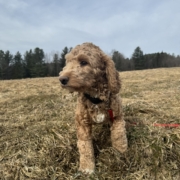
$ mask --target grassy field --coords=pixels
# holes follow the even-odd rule
[[[94,127],[93,133],[96,163],[96,172],[93,176],[89,177],[77,174],[79,156],[76,145],[76,134],[74,122],[74,111],[76,104],[76,93],[70,94],[61,88],[57,77],[53,78],[43,78],[0,81],[0,180],[57,180],[72,179],[127,180],[180,180],[180,127],[169,127],[155,126],[155,123],[165,124],[180,124],[180,68],[170,68],[168,69],[159,69],[138,71],[124,72],[120,73],[122,81],[122,88],[121,95],[123,102],[124,117],[127,123],[128,149],[127,153],[121,154],[111,147],[110,136],[108,127],[100,125]]]

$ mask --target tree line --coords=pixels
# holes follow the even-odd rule
[[[3,52],[5,51],[0,50],[0,78],[1,80],[8,79],[14,79],[29,78],[42,77],[53,76],[57,76],[62,69],[65,65],[65,55],[72,49],[66,47],[63,49],[61,54],[57,53],[54,53],[52,59],[48,58],[48,56],[44,53],[43,49],[37,48],[33,49],[35,50],[30,49],[30,50],[25,52],[24,56],[19,52],[18,52],[13,56],[9,51]]]
[[[52,54],[52,58],[48,57],[48,55],[44,53],[43,49],[37,47],[33,50],[26,51],[23,56],[19,51],[13,56],[8,49],[5,53],[3,50],[0,50],[0,80],[10,79],[33,78],[37,77],[58,76],[59,72],[62,70],[65,65],[65,55],[70,52],[72,48],[65,47],[60,54],[57,52]],[[137,47],[134,51],[130,59],[123,56],[123,54],[118,51],[114,50],[111,55],[114,62],[117,70],[120,71],[138,70],[155,68],[166,67],[180,67],[180,56],[171,55],[165,52],[148,54],[144,54],[140,47]]]
[[[120,71],[139,70],[156,68],[169,67],[180,67],[180,55],[176,56],[173,54],[171,55],[165,52],[148,54],[143,54],[143,52],[139,46],[134,50],[134,51],[130,59],[129,58],[125,58],[120,52],[114,50],[112,53],[112,58],[115,63],[116,68],[119,72]]]

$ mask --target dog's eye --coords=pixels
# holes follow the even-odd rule
[[[87,62],[83,60],[84,61],[80,61],[80,65],[83,66],[87,65],[88,63]]]

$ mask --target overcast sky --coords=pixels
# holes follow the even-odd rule
[[[46,54],[53,51],[57,51],[61,52],[64,47],[73,47],[84,42],[92,42],[100,47],[104,52],[109,53],[114,49],[119,51],[126,57],[130,57],[137,46],[140,46],[144,54],[164,51],[171,54],[180,55],[180,0],[88,0],[17,0],[0,0],[0,50],[6,51],[7,50],[14,54],[19,50],[23,55],[26,50],[34,49],[36,47],[42,48]]]

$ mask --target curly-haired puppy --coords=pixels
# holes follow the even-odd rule
[[[127,148],[127,140],[126,136],[125,123],[123,119],[121,103],[119,92],[121,86],[119,76],[119,74],[116,70],[113,62],[108,56],[104,54],[100,48],[91,43],[83,43],[82,45],[78,45],[74,48],[66,56],[66,65],[60,73],[59,79],[62,87],[67,89],[71,91],[75,91],[79,92],[77,103],[76,114],[76,118],[75,118],[77,130],[77,136],[78,140],[77,145],[79,150],[80,156],[80,165],[79,169],[81,172],[90,174],[94,172],[95,166],[94,152],[93,148],[92,139],[91,132],[92,134],[92,125],[96,123],[101,123],[106,122],[110,123],[111,127],[111,136],[112,146],[121,152],[124,152]]]

